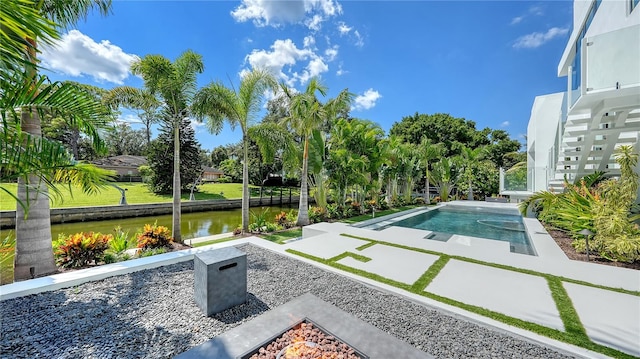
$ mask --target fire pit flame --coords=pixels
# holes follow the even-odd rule
[[[299,358],[303,356],[308,354],[312,354],[317,351],[317,343],[306,341],[298,341],[289,345],[281,350],[276,357],[276,359],[280,359]]]

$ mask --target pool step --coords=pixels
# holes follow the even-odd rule
[[[431,232],[430,234],[423,238],[444,242],[447,242],[453,235],[454,234],[439,232]]]

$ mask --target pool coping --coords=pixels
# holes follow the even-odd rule
[[[444,203],[439,203],[435,206],[425,207],[419,207],[411,210],[403,211],[357,223],[350,226],[370,230],[384,230],[386,227],[393,226],[393,223],[428,212],[448,206],[482,208],[505,209],[511,211],[515,211],[513,215],[520,214],[517,204],[492,202],[456,200]],[[545,250],[553,251],[553,248],[547,248],[550,247],[543,244],[547,241],[542,241],[540,236],[533,236],[538,233],[539,229],[532,230],[533,221],[525,221],[526,217],[522,218],[526,236],[533,254],[511,252],[526,255],[539,256],[537,247],[537,243]],[[481,240],[485,240],[507,242],[502,240],[458,234],[453,234],[445,242],[454,238],[476,238]],[[411,228],[415,230],[425,231],[425,238],[436,232],[430,230]],[[381,222],[379,227],[374,225]]]

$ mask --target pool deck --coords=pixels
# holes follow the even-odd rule
[[[411,285],[440,257],[438,253],[453,256],[425,289],[426,292],[562,331],[564,326],[552,297],[549,285],[544,277],[512,270],[506,266],[550,274],[582,283],[561,281],[590,339],[595,342],[640,357],[640,297],[584,284],[640,291],[640,271],[569,260],[537,221],[525,218],[525,224],[539,256],[531,256],[510,252],[508,243],[472,237],[454,236],[446,242],[424,239],[430,232],[400,227],[389,227],[380,231],[359,228],[342,223],[321,223],[304,227],[302,239],[280,245],[255,237],[249,237],[217,244],[128,261],[11,284],[0,287],[0,301],[39,292],[77,285],[84,282],[192,259],[194,254],[213,249],[249,243],[277,252],[346,276],[376,287],[501,330],[509,332],[581,357],[602,358],[606,356],[522,329],[413,293],[287,252],[290,249],[324,259],[333,258],[348,251],[370,259],[367,263],[348,256],[337,260],[338,264]],[[434,253],[419,252],[413,249],[427,250]],[[490,203],[502,207],[514,205]],[[371,245],[371,240],[385,242]],[[348,237],[343,234],[362,238]]]

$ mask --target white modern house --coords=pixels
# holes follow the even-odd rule
[[[619,175],[619,168],[613,155],[615,147],[625,144],[634,145],[637,152],[640,144],[640,0],[574,0],[573,28],[558,67],[558,77],[567,77],[567,91],[535,97],[527,132],[527,191],[513,191],[508,188],[501,188],[501,193],[516,199],[526,197],[540,190],[563,191],[564,178],[571,182],[596,171],[606,171],[609,176]]]

